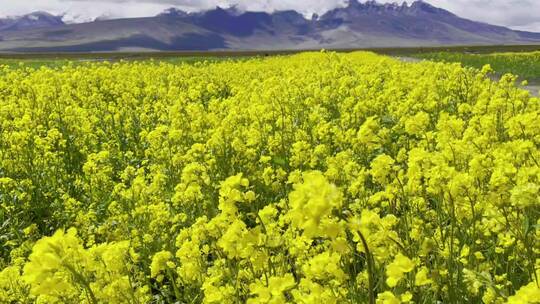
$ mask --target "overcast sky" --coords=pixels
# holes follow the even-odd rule
[[[242,8],[250,10],[272,10],[295,9],[307,15],[314,13],[321,13],[336,6],[343,5],[348,0],[96,0],[0,0],[0,16],[8,16],[19,15],[39,10],[46,11],[55,14],[65,14],[66,21],[87,21],[100,16],[115,17],[130,17],[153,16],[167,8],[176,7],[190,11],[212,8],[218,5],[224,7],[236,4]],[[507,26],[515,29],[540,31],[540,0],[424,0],[434,5],[445,8],[461,16],[475,20],[494,24]],[[379,2],[396,2],[379,0]]]

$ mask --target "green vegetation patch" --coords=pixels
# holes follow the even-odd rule
[[[489,63],[493,69],[499,74],[510,73],[517,75],[522,79],[535,80],[540,79],[540,51],[535,51],[533,52],[517,53],[513,52],[503,53],[479,54],[475,54],[448,52],[435,52],[411,55],[412,57],[437,61],[450,62],[460,62],[464,65],[473,67],[480,68]]]

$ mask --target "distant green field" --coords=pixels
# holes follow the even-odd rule
[[[540,80],[540,51],[519,53],[515,52],[484,54],[476,54],[453,52],[440,52],[424,53],[411,55],[411,57],[430,60],[448,62],[461,62],[463,65],[478,68],[482,68],[485,64],[490,64],[493,70],[498,74],[511,73],[520,77],[520,79],[535,80]]]
[[[165,62],[175,64],[193,64],[197,62],[212,62],[232,60],[244,60],[250,57],[212,57],[200,56],[198,57],[194,56],[192,57],[173,57],[141,58],[122,58],[118,57],[108,58],[50,58],[33,59],[23,58],[19,59],[11,58],[0,58],[0,66],[4,65],[13,68],[31,68],[36,69],[42,67],[57,68],[69,65],[79,65],[88,64],[94,62],[100,62],[107,61],[111,62],[128,61],[144,61],[153,60],[156,62]]]
[[[168,62],[176,64],[183,63],[191,63],[204,61],[243,60],[247,58],[294,54],[308,50],[275,50],[273,51],[201,51],[161,52],[121,52],[99,53],[0,53],[0,65],[7,65],[11,67],[25,67],[38,68],[43,66],[48,67],[59,67],[64,66],[70,62],[75,65],[98,61],[105,61],[116,62],[121,60],[138,61],[153,59],[158,62]],[[481,67],[483,62],[476,57],[477,64],[464,62],[466,54],[485,54],[515,52],[540,52],[540,45],[495,45],[491,46],[458,46],[436,47],[396,48],[376,48],[362,49],[384,55],[408,57],[413,57],[456,62],[463,62],[468,65]],[[360,49],[334,49],[338,52],[352,52]],[[540,75],[539,73],[534,72],[530,74],[518,73],[522,76],[531,75]],[[501,69],[501,71],[517,71],[514,69]],[[524,69],[518,68],[518,72]],[[511,62],[511,66],[516,64]]]
[[[56,59],[35,59],[37,60],[31,59],[0,59],[0,66],[8,66],[11,68],[25,68],[29,67],[29,68],[52,67],[60,67],[69,64],[70,60]]]

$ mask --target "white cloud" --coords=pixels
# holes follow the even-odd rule
[[[513,26],[512,28],[516,30],[526,31],[539,32],[540,32],[540,22],[534,22],[532,23],[520,26]]]
[[[535,12],[540,12],[540,1],[536,0],[428,0],[431,4],[448,9],[460,16],[475,20],[494,24],[507,26],[516,29],[540,31],[540,15]]]
[[[348,0],[100,0],[96,1],[84,0],[0,0],[1,4],[0,11],[0,16],[11,15],[19,15],[38,10],[47,11],[56,14],[67,14],[66,18],[74,20],[88,20],[105,15],[111,17],[138,17],[155,15],[167,8],[174,6],[189,11],[211,8],[217,6],[227,7],[235,3],[241,8],[249,10],[263,10],[270,11],[274,10],[295,9],[307,15],[314,13],[320,13],[337,6],[345,4]],[[540,1],[536,0],[424,0],[434,5],[445,8],[461,16],[478,21],[507,26],[517,29],[540,31],[540,15],[533,13],[540,11]],[[381,1],[379,2],[394,2],[394,0]]]
[[[149,1],[143,2],[127,2],[105,1],[77,1],[55,0],[39,0],[31,1],[9,0],[0,0],[2,3],[0,10],[0,16],[15,16],[24,14],[35,11],[45,11],[57,15],[66,14],[66,20],[83,21],[91,20],[104,15],[112,17],[140,17],[156,15],[172,5],[161,3],[153,3]]]

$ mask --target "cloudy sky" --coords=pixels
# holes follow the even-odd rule
[[[252,10],[269,10],[295,9],[307,15],[314,13],[321,13],[336,6],[344,5],[348,0],[211,0],[78,0],[0,0],[0,16],[8,16],[19,15],[39,10],[47,11],[56,14],[65,14],[66,21],[87,21],[101,16],[114,17],[138,17],[155,15],[167,8],[176,7],[189,11],[212,8],[218,5],[224,7],[235,4],[242,8]],[[445,8],[461,16],[476,20],[523,30],[540,31],[540,5],[540,0],[424,0],[434,5]],[[396,2],[380,0],[378,2]]]

